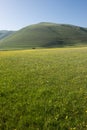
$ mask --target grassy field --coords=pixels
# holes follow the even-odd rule
[[[63,49],[40,49],[20,51],[1,51],[0,54],[0,130],[87,130],[87,48],[67,48]]]

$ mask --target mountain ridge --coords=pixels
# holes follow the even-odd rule
[[[0,30],[0,40],[1,40],[6,37],[9,36],[14,33],[14,31],[2,30]]]

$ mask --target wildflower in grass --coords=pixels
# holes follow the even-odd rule
[[[58,114],[55,116],[55,120],[58,120],[59,114]]]
[[[52,100],[49,100],[49,103],[52,103]]]
[[[71,130],[76,130],[76,127],[72,128],[69,129]]]
[[[68,116],[66,116],[65,118],[67,121],[68,117]]]
[[[48,83],[50,81],[45,81]]]

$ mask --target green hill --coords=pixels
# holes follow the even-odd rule
[[[77,26],[72,25],[60,24],[50,23],[42,22],[42,23],[31,25],[24,28],[16,32],[12,35],[0,41],[0,49],[23,49],[36,47],[34,48],[40,48],[45,47],[43,48],[56,47],[62,47],[75,45],[79,45],[80,43],[84,44],[87,43],[87,28],[85,28]]]

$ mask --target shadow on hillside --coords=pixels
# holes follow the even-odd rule
[[[59,41],[55,40],[57,41],[50,41],[44,45],[42,46],[47,48],[56,47],[64,47],[68,45],[68,41],[66,44],[66,42],[62,40],[57,40]],[[70,46],[70,43],[69,44]],[[71,45],[72,45],[72,44],[71,43]]]

